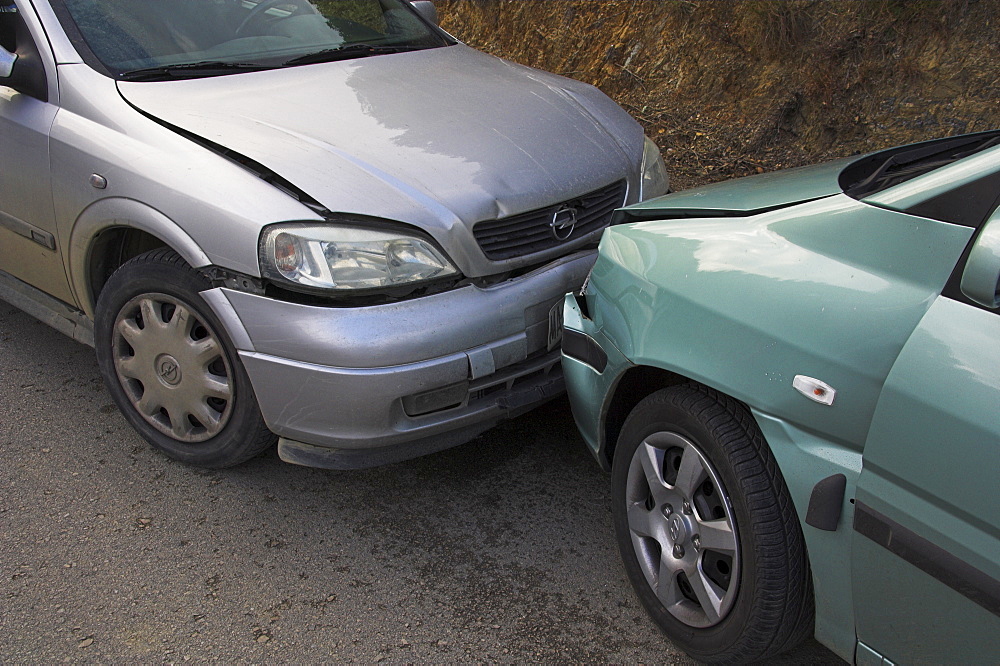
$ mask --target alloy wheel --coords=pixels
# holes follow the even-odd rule
[[[674,432],[657,432],[646,436],[636,449],[629,466],[625,493],[628,528],[637,560],[647,582],[665,609],[679,621],[691,627],[706,628],[720,623],[733,607],[739,585],[740,553],[731,503],[711,463],[692,441]]]

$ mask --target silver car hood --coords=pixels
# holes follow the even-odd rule
[[[520,263],[517,259],[496,263],[485,260],[470,234],[474,222],[524,212],[570,199],[623,178],[635,183],[642,152],[642,130],[635,121],[599,91],[587,85],[496,59],[463,45],[435,49],[221,77],[161,82],[119,82],[119,91],[128,102],[149,115],[255,160],[301,189],[332,212],[391,219],[421,227],[437,239],[468,275],[487,274]]]

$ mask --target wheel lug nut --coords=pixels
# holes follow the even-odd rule
[[[669,517],[673,514],[674,510],[671,504],[667,503],[661,507],[662,512],[665,517]]]
[[[673,555],[676,559],[680,559],[684,557],[685,553],[684,548],[678,544],[673,547]]]
[[[696,551],[700,551],[701,545],[700,539],[700,535],[696,534],[691,538],[692,544]]]
[[[682,509],[683,513],[687,514],[691,514],[692,512],[691,505],[689,501],[684,501],[682,505]]]

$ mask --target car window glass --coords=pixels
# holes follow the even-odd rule
[[[184,74],[201,76],[231,73],[224,68],[212,70],[198,68],[206,63],[266,68],[303,63],[290,61],[312,54],[340,50],[344,56],[361,57],[385,52],[444,46],[452,43],[425,22],[402,0],[172,0],[56,0],[62,3],[90,51],[110,73],[117,75],[153,68],[172,68],[171,79]],[[350,49],[359,45],[374,47],[369,49]]]
[[[16,25],[19,18],[16,4],[12,2],[4,2],[0,0],[0,45],[8,51],[13,52],[16,47]]]

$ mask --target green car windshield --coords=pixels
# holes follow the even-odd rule
[[[72,37],[84,43],[83,56],[117,77],[128,80],[159,80],[221,75],[240,71],[272,68],[446,46],[452,43],[403,0],[52,0]]]

